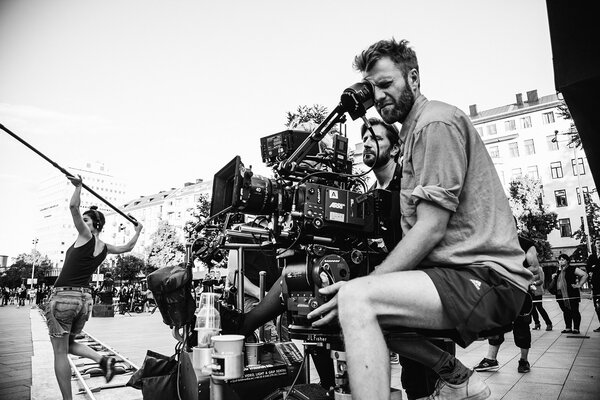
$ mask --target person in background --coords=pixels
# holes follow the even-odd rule
[[[580,288],[587,280],[588,276],[586,272],[574,266],[570,266],[570,256],[561,253],[558,257],[559,269],[557,273],[553,274],[553,278],[557,275],[557,288],[556,299],[562,311],[565,324],[565,329],[560,333],[569,333],[580,334],[581,315],[579,311],[580,295]]]
[[[54,285],[45,310],[45,314],[54,355],[54,369],[63,400],[72,400],[71,379],[71,370],[68,359],[68,353],[91,359],[98,363],[103,371],[107,382],[111,380],[114,374],[115,357],[102,355],[89,347],[74,340],[76,335],[80,333],[91,314],[93,302],[90,284],[92,275],[108,254],[121,254],[132,250],[139,237],[142,227],[139,222],[136,226],[134,235],[127,244],[119,246],[104,243],[100,240],[99,235],[105,223],[104,215],[94,207],[81,214],[80,209],[80,200],[82,184],[82,177],[67,176],[75,188],[69,206],[72,218],[78,234],[74,243],[67,250],[63,267]]]
[[[515,320],[512,327],[515,345],[520,349],[521,356],[518,362],[517,372],[522,373],[529,373],[531,368],[528,359],[528,355],[531,345],[531,333],[530,329],[531,317],[530,313],[533,309],[530,299],[526,298],[526,300],[519,315]],[[532,283],[530,287],[530,293],[532,298],[537,287],[536,282],[540,280],[539,271],[541,271],[537,256],[537,251],[533,241],[523,236],[519,236],[519,243],[521,247],[525,252],[526,256],[523,264],[527,268],[534,274]],[[485,358],[476,366],[472,369],[479,372],[484,371],[494,371],[499,368],[499,364],[497,360],[497,355],[501,345],[504,341],[504,334],[488,338],[488,352]],[[540,282],[543,282],[543,277]]]
[[[592,254],[588,257],[587,264],[587,270],[591,277],[590,281],[592,288],[592,298],[594,307],[599,321],[600,321],[600,263],[599,259],[600,253],[600,238],[596,238],[594,241],[594,247],[592,250]],[[600,327],[599,327],[595,329],[594,328],[594,332],[600,332]]]
[[[533,307],[531,313],[535,326],[534,324],[533,330],[539,330],[541,327],[539,315],[541,315],[546,325],[546,331],[552,331],[553,327],[552,322],[543,306],[543,301],[545,274],[539,263],[537,256],[537,251],[535,251],[535,257],[531,257],[531,262],[528,268],[534,275],[532,285],[532,293]]]

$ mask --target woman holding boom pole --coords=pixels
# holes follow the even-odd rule
[[[82,214],[80,212],[80,197],[82,185],[81,177],[67,176],[67,177],[75,187],[70,203],[70,210],[78,236],[74,244],[67,250],[63,267],[52,290],[45,312],[54,353],[54,364],[55,374],[64,400],[72,399],[70,366],[67,358],[69,353],[92,359],[99,363],[107,381],[111,380],[114,374],[115,358],[101,355],[87,346],[74,341],[75,336],[81,332],[92,311],[93,300],[89,284],[93,273],[109,254],[120,254],[133,250],[143,226],[137,222],[134,235],[127,244],[119,246],[104,243],[98,238],[105,222],[104,215],[94,206]]]

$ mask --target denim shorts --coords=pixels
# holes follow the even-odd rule
[[[55,337],[60,337],[67,333],[71,335],[80,334],[92,311],[93,302],[91,294],[73,290],[66,290],[52,293],[46,306],[45,313],[46,320],[49,330],[49,335]]]

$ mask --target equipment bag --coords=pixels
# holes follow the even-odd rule
[[[191,270],[183,266],[176,266],[172,267],[162,267],[147,276],[148,286],[154,296],[155,300],[163,318],[163,322],[171,327],[179,328],[192,322],[195,309],[195,303],[191,293],[192,287],[192,274]]]
[[[141,368],[132,376],[127,385],[142,391],[143,400],[161,400],[165,399],[194,400],[198,399],[198,390],[196,376],[189,355],[184,351],[179,350],[176,354],[170,357],[148,350],[146,357]]]

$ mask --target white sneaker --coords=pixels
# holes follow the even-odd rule
[[[464,383],[456,385],[450,384],[440,379],[438,382],[435,392],[427,399],[431,400],[482,400],[488,398],[492,393],[486,383],[482,380],[478,374],[474,371],[470,378]]]

